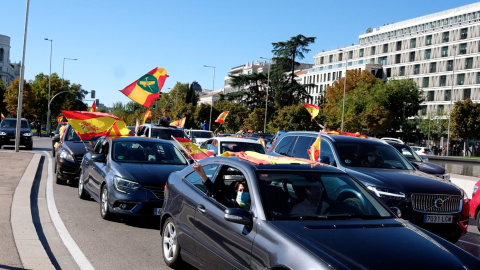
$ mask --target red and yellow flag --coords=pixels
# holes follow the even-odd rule
[[[63,114],[62,116],[58,116],[57,119],[57,123],[61,123],[63,120]]]
[[[145,113],[143,117],[143,123],[145,123],[147,119],[147,118],[151,118],[152,116],[151,111],[149,108]]]
[[[307,151],[311,161],[316,162],[318,161],[320,156],[321,142],[321,133],[320,131],[316,139],[311,146]]]
[[[262,144],[262,145],[265,149],[266,145],[265,140],[263,138],[259,138],[257,141]]]
[[[95,112],[96,110],[96,103],[97,102],[93,101],[92,106],[87,110],[90,112]]]
[[[293,164],[291,163],[300,164],[307,164],[313,166],[319,165],[323,165],[320,163],[311,161],[307,159],[301,158],[290,157],[282,156],[271,156],[252,151],[238,152],[227,152],[222,153],[221,156],[237,156],[239,159],[247,161],[255,165],[270,164],[274,165],[277,164]]]
[[[123,136],[130,135],[130,131],[127,127],[125,122],[116,116],[107,113],[97,112],[75,111],[62,111],[62,112],[78,135],[82,140],[93,138],[93,137],[105,135],[110,136]]]
[[[312,104],[304,104],[305,107],[310,114],[311,116],[311,120],[312,122],[314,118],[318,115],[319,111],[319,106]]]
[[[225,119],[227,116],[229,112],[230,111],[225,111],[221,113],[215,121],[216,122],[222,124],[224,123]]]
[[[183,128],[184,128],[184,124],[185,124],[186,117],[183,117],[183,118],[176,120],[170,123],[171,126],[177,126]]]
[[[187,154],[192,158],[196,160],[207,158],[215,153],[211,152],[206,152],[201,149],[187,138],[177,137],[173,137],[175,141],[177,141],[182,147]]]
[[[135,81],[120,91],[128,97],[134,101],[148,108],[149,108],[152,103],[159,98],[161,89],[162,89],[165,81],[168,76],[165,69],[156,67],[152,70]]]
[[[135,130],[135,134],[138,133],[138,130],[140,126],[140,124],[138,120],[138,117],[136,120]]]
[[[2,120],[5,119],[5,115],[4,117],[3,113],[1,113],[1,118]]]

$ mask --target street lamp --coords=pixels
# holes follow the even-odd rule
[[[50,102],[51,88],[51,72],[52,58],[53,40],[46,38],[44,38],[45,40],[50,41],[51,45],[50,56],[50,67],[49,84],[48,95],[48,99]],[[49,136],[50,132],[50,118],[51,112],[49,107],[48,105],[47,118],[47,125],[46,130],[47,128],[47,133]]]
[[[212,99],[211,104],[210,112],[209,127],[209,132],[211,129],[212,111],[213,105],[213,94],[211,96],[211,101]],[[213,92],[215,87],[214,88],[215,82],[215,67],[213,66],[204,65],[204,67],[214,68],[213,69],[213,81],[212,92]]]
[[[346,87],[347,71],[347,58],[345,53],[342,49],[338,50],[341,52],[345,59],[345,71],[343,95],[342,115],[341,124],[341,132],[343,132],[344,128],[344,120],[345,102]]]
[[[79,59],[65,58],[64,56],[63,61],[62,76],[62,85],[63,87],[64,77],[65,61],[66,60],[77,60]]]
[[[260,57],[260,59],[265,59],[270,61],[268,69],[267,82],[266,97],[265,114],[264,127],[264,131],[262,132],[266,133],[266,124],[267,120],[268,96],[270,84],[270,77],[269,77],[272,61],[272,59],[263,57]]]
[[[447,145],[447,149],[446,156],[450,155],[449,154],[450,136],[451,115],[453,108],[453,94],[455,79],[454,77],[455,73],[455,66],[456,50],[457,46],[455,45],[452,46],[452,47],[454,51],[453,63],[452,72],[452,83],[450,99],[450,109],[448,125]]]

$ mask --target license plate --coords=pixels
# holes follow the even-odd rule
[[[424,222],[427,223],[452,223],[453,217],[450,215],[425,215],[424,218]]]
[[[162,208],[154,208],[154,215],[160,215],[161,213]]]

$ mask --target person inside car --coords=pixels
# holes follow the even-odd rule
[[[236,198],[232,199],[227,197],[219,190],[215,186],[207,176],[203,168],[199,163],[195,161],[193,168],[200,176],[204,185],[217,201],[223,204],[228,207],[240,207],[248,210],[250,209],[251,201],[247,183],[246,180],[243,180],[235,183]]]
[[[303,189],[305,195],[305,199],[301,202],[297,204],[291,209],[290,214],[297,215],[310,215],[323,214],[328,207],[329,207],[329,203],[325,200],[322,199],[324,192],[324,188],[318,183],[307,184]]]

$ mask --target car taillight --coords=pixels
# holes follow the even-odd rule
[[[167,191],[168,183],[165,183],[164,189],[164,193]]]

